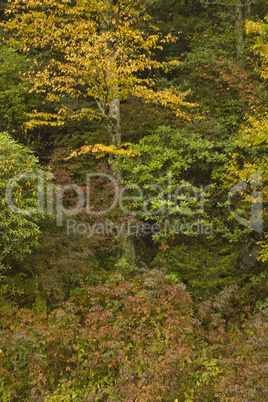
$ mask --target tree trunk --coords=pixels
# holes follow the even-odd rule
[[[120,99],[118,83],[116,77],[113,77],[113,84],[109,90],[110,94],[109,109],[109,118],[110,140],[110,144],[115,146],[117,149],[121,149],[121,132]],[[121,250],[118,256],[118,260],[116,266],[120,269],[127,273],[131,272],[135,266],[136,254],[133,236],[127,231],[126,227],[124,227],[121,233],[120,244],[121,242]],[[118,172],[114,172],[119,182],[122,180],[122,175]],[[111,74],[109,78],[111,79]]]
[[[118,84],[117,82],[113,84],[113,86],[108,90],[111,94],[111,98],[109,102],[109,113],[108,120],[110,136],[110,144],[115,146],[118,149],[122,148],[121,147],[121,129],[120,106],[120,101]]]
[[[236,0],[235,3],[235,32],[236,40],[237,60],[241,61],[244,49],[244,45],[243,26],[243,21],[244,23],[243,14],[243,5],[242,0]]]
[[[115,56],[115,49],[113,48],[113,44],[107,41],[107,46],[110,52],[111,56],[108,64],[106,67],[108,71],[106,71],[107,86],[106,88],[108,104],[108,112],[104,105],[102,112],[105,117],[106,125],[109,132],[109,143],[119,149],[121,148],[121,135],[120,102],[119,89],[117,75],[117,69]],[[109,29],[111,22],[114,18],[113,10],[114,0],[106,0],[107,9],[100,18],[100,32],[106,33]]]
[[[252,0],[246,0],[246,14],[249,15],[251,14],[252,2]]]
[[[226,3],[226,6],[231,6],[231,7],[235,6],[235,29],[236,45],[237,59],[240,63],[241,62],[243,54],[244,48],[244,40],[243,29],[244,21],[243,8],[247,7],[246,8],[246,11],[248,14],[251,13],[251,7],[252,1],[250,0],[245,0],[245,5],[243,1],[244,0],[235,0],[235,4],[231,3]],[[224,3],[216,0],[217,1],[209,0],[200,0],[201,5],[206,8],[207,8],[211,5],[224,5]]]
[[[103,109],[103,112],[105,116],[106,124],[109,134],[109,141],[110,145],[114,145],[117,149],[121,149],[121,120],[120,101],[120,97],[116,59],[115,55],[116,51],[113,44],[108,42],[107,45],[111,55],[108,65],[108,71],[106,71],[107,87],[106,87],[108,103]],[[135,264],[135,250],[133,238],[127,231],[125,227],[124,227],[121,233],[120,243],[121,247],[118,257],[118,261],[116,265],[119,267],[125,265],[125,261],[129,267],[133,267]],[[105,13],[103,21],[100,26],[100,31],[105,32],[109,29],[110,23],[114,16],[112,10],[114,4],[114,0],[107,0],[107,10]],[[120,172],[114,172],[119,183],[122,179]],[[113,169],[113,164],[111,164],[111,168]]]

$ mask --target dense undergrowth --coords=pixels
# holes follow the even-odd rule
[[[212,298],[198,305],[194,304],[184,284],[169,281],[160,270],[152,270],[128,279],[118,272],[92,271],[68,299],[48,314],[45,305],[36,294],[34,308],[17,308],[8,303],[1,310],[1,389],[1,400],[48,401],[100,401],[104,400],[153,401],[157,400],[174,401],[212,401],[246,400],[263,401],[267,399],[267,303],[253,296],[257,292],[263,296],[267,290],[267,278],[264,274],[254,277],[244,286],[231,285]]]

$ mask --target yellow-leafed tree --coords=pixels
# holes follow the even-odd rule
[[[162,49],[162,42],[175,40],[172,36],[163,37],[151,23],[148,11],[158,0],[15,0],[11,0],[6,12],[8,17],[4,24],[4,28],[11,36],[10,43],[13,48],[36,56],[35,64],[30,74],[34,90],[46,93],[48,99],[57,103],[56,114],[45,114],[35,110],[31,117],[30,126],[41,123],[56,125],[63,124],[67,114],[77,119],[86,114],[91,119],[101,118],[109,132],[109,143],[119,149],[121,144],[120,102],[130,94],[144,99],[148,102],[158,103],[166,107],[172,107],[178,116],[187,117],[182,110],[182,106],[191,105],[184,100],[187,93],[180,93],[174,88],[160,91],[156,90],[154,74],[159,69],[169,70],[170,66],[168,62],[159,62],[154,59],[155,49]]]

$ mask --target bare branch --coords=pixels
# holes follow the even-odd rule
[[[61,106],[73,114],[78,114],[75,112],[65,105],[61,103]]]
[[[61,103],[61,106],[65,109],[71,113],[75,115],[84,114],[82,113],[87,114],[89,114],[95,116],[99,118],[103,117],[102,115],[92,111],[88,109],[82,109],[78,111],[80,112],[76,112],[72,110],[72,109],[65,105]]]
[[[231,4],[218,2],[216,1],[204,0],[200,0],[201,5],[205,7],[206,8],[212,5],[220,5],[224,6],[233,7],[237,5],[235,3]],[[247,2],[246,3],[241,5],[241,7],[247,7],[254,4],[255,2],[255,0],[250,0],[251,1]]]

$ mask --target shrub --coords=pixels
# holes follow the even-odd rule
[[[32,249],[37,243],[39,232],[40,232],[38,224],[43,215],[43,201],[41,198],[41,192],[38,193],[38,182],[40,186],[45,178],[45,174],[41,169],[37,158],[32,154],[30,150],[14,141],[8,133],[0,133],[0,153],[1,157],[0,162],[0,264],[3,266],[7,260],[11,258],[22,259],[26,253],[30,253]],[[39,213],[33,213],[33,210],[39,208]]]

